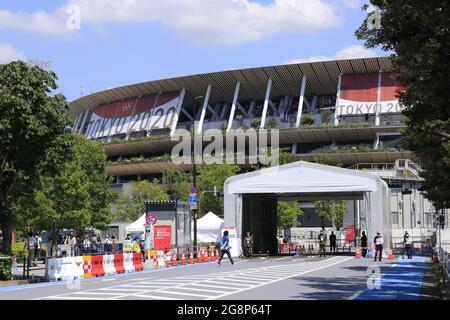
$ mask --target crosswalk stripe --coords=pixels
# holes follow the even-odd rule
[[[214,297],[214,295],[206,295],[190,293],[184,293],[172,291],[166,290],[162,291],[157,291],[158,293],[162,293],[178,295],[189,296],[203,297],[206,298],[210,297]]]
[[[155,295],[139,294],[137,294],[132,296],[138,297],[161,300],[182,300],[182,299],[170,297],[164,297]]]
[[[191,286],[189,287],[180,287],[176,289],[179,289],[186,290],[199,291],[204,292],[204,291],[208,292],[217,293],[223,293],[223,290],[219,291],[220,290],[214,290],[202,288],[194,288]],[[196,286],[195,284],[194,286]]]

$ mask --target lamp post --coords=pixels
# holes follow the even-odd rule
[[[196,103],[204,97],[202,96],[197,96],[193,98],[193,112],[191,130],[191,158],[193,166],[193,186],[196,190],[196,173],[195,152],[195,148],[194,144],[195,138],[195,129],[196,107]],[[197,240],[197,209],[192,209],[193,216],[194,222],[194,235],[193,244],[194,256],[196,259],[198,255]]]

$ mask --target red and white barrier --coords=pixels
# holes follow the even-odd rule
[[[135,270],[133,260],[133,253],[124,253],[123,256],[124,257],[123,262],[124,268],[127,273],[136,271]]]

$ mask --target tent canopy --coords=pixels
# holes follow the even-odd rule
[[[302,161],[234,176],[227,179],[224,184],[224,206],[225,222],[227,226],[235,226],[239,237],[242,231],[243,211],[243,204],[246,195],[269,195],[280,200],[312,201],[317,200],[355,200],[359,201],[361,224],[361,229],[369,231],[368,235],[373,236],[376,231],[384,232],[385,242],[389,241],[390,230],[389,219],[389,190],[387,184],[381,178],[374,174]]]
[[[140,217],[134,222],[129,225],[125,228],[127,234],[128,233],[135,233],[139,232],[140,233],[145,231],[145,227],[144,226],[145,222],[146,214],[144,214]]]
[[[224,220],[220,218],[213,213],[209,212],[204,216],[197,220],[197,238],[198,242],[202,243],[206,243],[215,242],[219,240],[221,235],[221,231],[224,226]]]

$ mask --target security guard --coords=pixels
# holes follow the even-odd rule
[[[250,232],[247,232],[245,237],[244,238],[244,245],[246,250],[245,250],[248,257],[251,258],[253,255],[253,234],[252,236]]]

